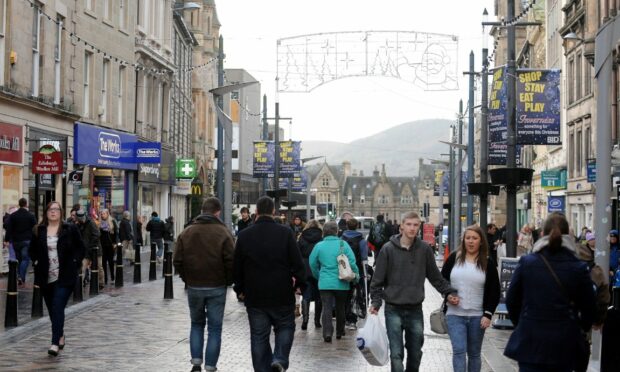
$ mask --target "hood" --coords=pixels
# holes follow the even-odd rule
[[[406,248],[401,246],[400,241],[402,234],[398,234],[390,237],[389,241],[395,246],[402,249],[406,249]],[[416,237],[413,242],[412,246],[415,246],[417,242],[418,239]]]
[[[162,220],[158,217],[151,217],[151,221],[159,222]]]
[[[589,247],[585,245],[579,244],[577,247],[577,255],[579,259],[583,261],[590,262],[594,261],[594,253]]]
[[[195,218],[193,223],[196,224],[223,224],[223,222],[217,217],[213,215],[209,214],[201,214]]]
[[[361,237],[363,238],[363,234],[361,232],[352,230],[345,230],[342,235],[348,239],[352,239],[356,238]]]
[[[169,223],[173,223],[174,222],[173,219],[174,218],[168,217],[165,221]]]
[[[563,247],[576,254],[578,253],[575,246],[574,239],[569,235],[565,233],[562,237],[562,247]],[[548,245],[549,241],[549,236],[544,236],[537,241],[532,250],[532,253],[538,252]]]
[[[322,240],[322,230],[318,228],[314,227],[312,227],[302,231],[301,236],[303,239],[310,243],[316,243]]]

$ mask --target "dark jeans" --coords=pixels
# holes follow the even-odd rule
[[[423,334],[424,325],[423,316],[422,305],[408,306],[397,306],[386,304],[385,310],[386,325],[390,351],[391,372],[418,372],[422,356],[422,348],[424,339]],[[404,349],[407,349],[407,354],[406,369],[403,364],[404,357]],[[403,346],[403,330],[405,343]]]
[[[344,335],[345,319],[345,304],[347,297],[348,290],[321,290],[321,301],[323,305],[322,324],[323,322],[323,337],[331,337],[333,334],[333,327],[332,314],[334,306],[334,300],[335,298],[336,316],[336,335]]]
[[[44,299],[52,325],[52,338],[51,343],[54,345],[58,345],[60,339],[64,334],[65,309],[69,298],[73,290],[73,287],[63,287],[54,282],[41,288],[42,295]]]
[[[104,280],[107,285],[108,281],[108,272],[113,282],[115,279],[115,270],[114,251],[114,247],[111,245],[103,245],[102,259]],[[101,276],[101,271],[100,274]]]
[[[226,287],[212,288],[195,288],[189,287],[187,294],[191,320],[190,343],[191,361],[193,365],[201,365],[203,360],[203,349],[204,351],[205,368],[211,370],[215,370],[219,358],[221,347],[221,336],[227,289]],[[204,344],[204,334],[205,324],[208,328],[208,336],[206,348]]]
[[[17,259],[19,263],[18,273],[18,277],[24,282],[26,281],[26,277],[27,271],[30,261],[29,257],[28,252],[30,241],[16,241],[12,243],[15,254]]]
[[[278,362],[287,370],[289,365],[289,356],[293,343],[295,328],[295,308],[293,304],[290,305],[264,308],[246,307],[249,320],[251,335],[251,350],[253,367],[256,372],[272,372],[271,363]],[[272,326],[275,334],[275,348],[272,350],[270,342],[270,336]]]

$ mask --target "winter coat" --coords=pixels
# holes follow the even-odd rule
[[[350,283],[339,279],[339,267],[337,257],[342,252],[347,256],[349,263],[357,278],[359,278],[359,271],[356,263],[354,254],[348,243],[341,240],[336,236],[327,236],[320,242],[316,244],[310,256],[309,261],[313,276],[318,280],[320,290],[350,290]]]
[[[594,322],[595,325],[601,325],[604,323],[607,311],[611,298],[609,288],[609,284],[606,279],[607,273],[598,265],[594,261],[594,252],[586,245],[579,245],[577,248],[577,254],[580,260],[586,262],[590,271],[590,277],[596,288],[596,302],[597,310]]]
[[[6,227],[6,232],[5,241],[17,242],[28,241],[32,240],[33,229],[36,224],[36,220],[33,214],[25,208],[20,208],[8,216]]]
[[[507,293],[506,304],[509,316],[516,327],[510,337],[505,349],[504,355],[520,362],[546,365],[550,368],[565,369],[574,368],[585,347],[583,332],[589,331],[594,321],[596,310],[596,299],[587,265],[576,257],[573,239],[568,235],[563,235],[562,250],[552,254],[547,248],[548,236],[537,241],[532,253],[521,257],[512,277],[510,286]],[[562,290],[539,255],[544,255],[560,280],[566,293]],[[574,307],[568,302],[574,302]]]
[[[72,224],[62,223],[61,230],[58,239],[57,246],[59,265],[58,285],[65,287],[74,287],[78,277],[78,273],[82,265],[82,261],[85,255],[86,249],[83,242],[77,227]],[[49,260],[47,242],[47,226],[43,225],[36,226],[37,233],[31,241],[29,248],[29,255],[33,263],[34,269],[34,284],[44,289],[48,284]]]
[[[497,269],[497,266],[490,256],[487,263],[487,269],[485,273],[485,282],[483,292],[483,316],[491,320],[500,300],[500,286],[499,277]],[[441,271],[442,276],[447,280],[450,281],[450,276],[456,262],[457,253],[455,250],[448,258]]]
[[[165,226],[164,222],[158,217],[154,217],[147,223],[146,227],[146,231],[150,232],[150,236],[151,240],[152,241],[160,239],[163,239]]]
[[[131,223],[131,221],[125,218],[123,218],[120,223],[120,228],[119,237],[121,242],[124,241],[132,241],[133,239],[133,231]]]
[[[87,217],[84,223],[80,223],[77,225],[81,235],[83,243],[86,249],[86,257],[89,258],[91,257],[91,248],[98,248],[97,255],[102,257],[102,248],[100,240],[101,234],[99,229],[94,221]]]
[[[231,285],[233,276],[233,238],[230,232],[217,217],[207,214],[201,214],[179,236],[175,245],[173,256],[173,263],[182,280],[190,287],[218,287]]]
[[[239,233],[236,243],[233,269],[234,291],[245,296],[245,306],[259,308],[286,306],[294,307],[295,301],[295,291],[297,287],[303,291],[306,287],[306,275],[301,255],[295,241],[292,230],[287,226],[276,223],[273,218],[266,216],[261,216],[250,226]]]
[[[312,271],[310,267],[309,260],[311,254],[316,244],[322,240],[322,229],[313,227],[307,229],[303,231],[297,243],[299,249],[305,266],[306,272],[306,278],[313,278]]]
[[[166,219],[166,221],[164,225],[163,239],[166,241],[174,241],[174,222],[168,219]]]

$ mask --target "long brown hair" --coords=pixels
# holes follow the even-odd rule
[[[49,224],[47,213],[51,206],[55,204],[57,205],[60,210],[59,212],[60,218],[60,222],[58,232],[58,236],[61,233],[63,225],[63,210],[62,206],[60,202],[54,201],[52,201],[47,204],[40,222],[36,227],[35,225],[35,235],[38,231],[39,226],[46,226],[46,228]]]
[[[562,247],[562,234],[569,234],[569,226],[568,222],[563,214],[555,212],[549,215],[544,224],[543,229],[543,234],[549,237],[548,249],[553,253],[558,252]]]
[[[471,231],[477,234],[480,238],[480,245],[478,255],[476,259],[476,263],[478,268],[485,272],[486,272],[488,264],[488,254],[489,250],[487,241],[486,236],[478,225],[471,225],[466,228],[463,232],[462,237],[457,253],[456,261],[460,264],[464,264],[466,256],[465,240],[465,236],[468,231]]]

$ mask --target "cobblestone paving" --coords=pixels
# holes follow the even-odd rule
[[[163,300],[163,280],[127,287],[121,291],[105,293],[87,303],[74,306],[70,309],[65,328],[67,345],[58,358],[48,357],[46,353],[51,335],[49,321],[45,318],[0,334],[0,370],[5,371],[100,371],[107,370],[130,371],[138,370],[159,371],[189,371],[189,317],[183,283],[175,276],[174,300]],[[389,367],[370,367],[356,349],[354,331],[349,331],[342,340],[336,340],[331,344],[324,343],[320,333],[310,324],[308,331],[301,331],[298,323],[291,358],[290,371],[389,371]],[[247,317],[244,307],[236,301],[233,292],[229,290],[224,322],[222,348],[218,369],[222,371],[251,371],[249,332]],[[451,351],[449,339],[445,336],[434,335],[426,323],[425,340],[421,371],[451,371]],[[507,362],[501,354],[506,331],[492,331],[487,334],[483,351],[483,371],[514,371],[514,364]],[[425,317],[440,304],[441,298],[427,282],[426,287],[427,299],[424,304]],[[501,363],[501,367],[492,367],[486,360],[496,363]],[[501,332],[497,338],[493,332]]]

